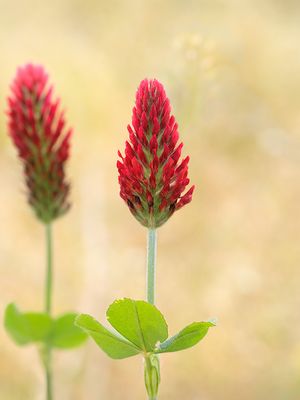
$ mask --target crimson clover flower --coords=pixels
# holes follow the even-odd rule
[[[18,151],[23,167],[27,187],[29,204],[33,207],[38,218],[44,223],[48,223],[65,213],[69,208],[68,195],[70,190],[70,186],[65,177],[65,164],[69,156],[71,129],[65,129],[65,120],[63,111],[59,110],[60,99],[53,99],[53,87],[48,84],[48,76],[43,67],[39,65],[28,64],[18,69],[11,86],[11,94],[8,100],[8,126],[9,134]]]
[[[171,112],[170,102],[166,95],[163,85],[156,80],[145,80],[141,82],[136,94],[136,100],[132,116],[132,126],[128,125],[129,139],[126,143],[124,157],[119,150],[118,154],[121,159],[117,163],[119,174],[120,196],[127,204],[130,210],[137,220],[143,225],[150,228],[156,228],[164,224],[176,210],[178,210],[192,200],[194,186],[184,193],[185,189],[189,185],[188,170],[189,156],[180,160],[183,143],[179,143],[178,126]]]

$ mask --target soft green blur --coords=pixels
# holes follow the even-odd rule
[[[185,154],[191,155],[190,174],[196,189],[193,202],[178,212],[159,231],[157,289],[157,304],[167,318],[171,335],[189,322],[217,317],[219,323],[196,348],[162,357],[160,400],[298,400],[300,395],[300,211],[300,59],[299,55],[300,3],[296,0],[109,0],[62,0],[42,1],[0,0],[0,109],[4,110],[9,85],[17,66],[29,61],[42,63],[48,71],[74,132],[68,173],[72,182],[72,210],[54,225],[55,240],[54,313],[72,310],[91,313],[103,321],[106,308],[114,299],[125,297],[145,298],[145,269],[146,229],[138,225],[118,195],[116,163],[118,148],[123,149],[137,85],[145,77],[156,77],[164,83],[178,121]],[[25,200],[22,172],[14,148],[7,137],[5,115],[0,115],[0,266],[1,270],[0,291],[1,319],[5,304],[14,300],[22,310],[42,310],[45,271],[44,228],[35,219]],[[56,400],[145,400],[142,362],[137,357],[119,362],[110,360],[91,342],[80,350],[56,353],[54,359]],[[17,348],[0,326],[0,400],[44,400],[44,376],[34,347]]]

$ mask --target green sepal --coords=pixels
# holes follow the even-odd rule
[[[85,332],[74,324],[75,319],[77,315],[76,313],[67,313],[58,317],[52,321],[52,326],[50,334],[48,339],[52,347],[63,349],[69,349],[77,347],[84,343],[88,336]]]
[[[158,353],[174,352],[186,349],[191,347],[195,345],[204,338],[208,331],[210,327],[216,326],[214,322],[209,321],[207,322],[195,322],[189,325],[182,330],[177,334],[163,342],[158,345],[155,352]]]
[[[4,319],[4,324],[7,331],[13,340],[19,345],[25,345],[29,343],[35,342],[39,342],[44,341],[47,337],[51,329],[52,321],[49,315],[42,313],[35,312],[25,313],[21,313],[18,309],[15,304],[11,303],[6,307]]]
[[[85,314],[79,314],[75,320],[75,325],[79,327],[84,330],[87,334],[91,336],[98,346],[109,356],[114,359],[121,359],[130,357],[135,355],[139,353],[140,351],[136,346],[120,336],[110,331],[89,315]]]
[[[166,340],[168,336],[168,328],[165,320],[162,314],[155,306],[143,301],[136,301],[126,298],[125,299],[117,300],[109,306],[106,314],[108,322],[125,338],[138,347],[142,352],[154,352],[156,344]]]

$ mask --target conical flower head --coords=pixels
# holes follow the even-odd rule
[[[65,164],[69,155],[71,129],[65,130],[65,120],[63,112],[59,110],[59,99],[53,99],[53,87],[48,84],[48,77],[42,66],[29,64],[18,69],[11,86],[11,94],[8,100],[8,125],[9,133],[16,147],[23,166],[27,188],[29,203],[34,209],[38,218],[45,223],[48,223],[66,212],[69,208],[68,197],[70,186],[65,177]]]
[[[170,102],[166,95],[163,85],[156,80],[143,80],[137,90],[135,107],[133,108],[132,125],[128,125],[129,139],[126,143],[124,156],[119,152],[120,159],[117,163],[119,173],[120,195],[127,204],[130,210],[137,220],[144,226],[154,228],[158,227],[165,223],[175,211],[179,209],[192,200],[194,186],[185,191],[189,184],[188,171],[189,156],[181,159],[182,143],[178,143],[179,139],[178,126],[171,112]]]

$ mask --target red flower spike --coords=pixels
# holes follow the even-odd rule
[[[65,130],[65,120],[63,112],[59,111],[59,99],[53,99],[53,88],[48,86],[48,76],[42,66],[29,64],[18,69],[11,86],[11,94],[8,100],[8,126],[9,134],[18,151],[19,156],[22,162],[28,191],[28,202],[34,209],[38,218],[46,224],[62,215],[69,209],[68,197],[70,186],[65,179],[65,164],[69,156],[71,129]]]
[[[178,144],[179,137],[177,124],[174,117],[170,114],[171,110],[170,103],[166,95],[163,85],[156,80],[142,80],[136,94],[136,101],[132,116],[132,126],[128,125],[129,139],[125,145],[125,156],[118,152],[120,159],[117,163],[119,173],[120,197],[126,202],[135,218],[144,226],[154,228],[159,227],[165,223],[176,210],[191,202],[194,189],[193,185],[184,195],[183,193],[189,183],[188,174],[189,156],[179,162],[183,145],[182,143]]]

